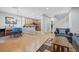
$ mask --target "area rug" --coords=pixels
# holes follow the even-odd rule
[[[35,52],[52,52],[53,51],[51,46],[52,44],[53,39],[49,38],[37,51]]]

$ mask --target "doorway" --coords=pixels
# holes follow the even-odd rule
[[[51,21],[51,33],[53,33],[53,21]]]

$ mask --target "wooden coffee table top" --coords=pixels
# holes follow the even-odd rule
[[[67,39],[64,37],[54,37],[53,42],[55,44],[57,44],[63,46],[69,47],[69,49],[71,52],[75,52],[76,51],[71,44],[72,43],[69,43]]]

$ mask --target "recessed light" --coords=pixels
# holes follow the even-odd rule
[[[19,7],[11,7],[17,9]]]
[[[49,8],[46,8],[47,11]]]

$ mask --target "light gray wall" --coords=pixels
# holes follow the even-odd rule
[[[56,28],[69,28],[69,15],[68,15],[62,19],[61,20],[57,19],[56,20],[54,24],[54,32]]]
[[[0,29],[5,28],[5,26],[4,15],[3,17],[0,13]]]
[[[71,14],[71,32],[76,33],[74,32],[79,33],[79,7],[74,7],[73,9],[72,7]]]
[[[51,19],[45,15],[42,15],[41,18],[41,32],[46,33],[51,32]]]

